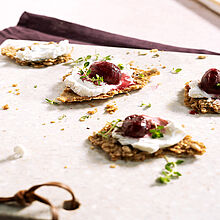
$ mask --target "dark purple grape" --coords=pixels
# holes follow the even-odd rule
[[[122,74],[120,68],[115,65],[112,63],[105,61],[94,62],[90,67],[91,72],[89,75],[90,78],[96,77],[96,74],[100,76],[101,77],[103,77],[103,81],[107,83],[108,84],[115,84],[115,85],[119,83],[121,79]]]
[[[149,129],[151,129],[152,125],[150,121],[145,118],[144,116],[140,115],[133,115],[126,117],[124,121],[123,122],[122,126],[122,130],[125,136],[133,137],[136,138],[140,138],[146,135]]]
[[[203,76],[201,80],[200,87],[203,90],[209,94],[220,94],[220,85],[219,87],[220,79],[220,71],[218,69],[212,68],[213,69],[209,69]]]

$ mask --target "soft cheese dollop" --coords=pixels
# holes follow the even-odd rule
[[[169,147],[176,144],[180,141],[186,136],[185,132],[181,126],[171,121],[167,120],[167,125],[164,126],[163,133],[163,137],[153,139],[150,135],[147,134],[143,137],[139,138],[135,138],[126,136],[122,134],[120,127],[122,126],[122,123],[118,123],[118,125],[117,125],[119,128],[115,128],[112,133],[112,137],[116,139],[123,145],[131,145],[135,148],[139,149],[139,150],[148,152],[149,153],[153,153],[157,151],[161,148],[164,148]],[[153,123],[157,124],[157,118],[149,118],[149,120]]]
[[[85,62],[81,62],[77,64],[73,67],[71,74],[72,75],[67,76],[64,81],[65,85],[67,86],[77,94],[80,96],[86,96],[88,97],[95,96],[109,92],[111,90],[116,89],[123,83],[122,79],[117,85],[112,84],[108,84],[105,82],[100,82],[100,84],[99,85],[95,84],[91,81],[82,79],[80,73],[79,73],[81,68],[82,69]],[[129,64],[123,64],[120,60],[113,58],[108,62],[110,62],[116,65],[116,66],[121,65],[123,66],[123,70],[121,70],[123,74],[124,74],[122,78],[126,77],[126,81],[130,82],[130,84],[133,84],[133,78],[131,77],[134,71],[134,70],[131,69]],[[102,57],[92,56],[91,57],[91,58],[86,60],[86,62],[89,62],[89,66],[86,68],[89,69],[91,65],[95,62],[102,61],[103,59]]]
[[[64,55],[70,54],[72,50],[72,46],[70,45],[68,40],[64,40],[57,43],[40,43],[34,44],[29,47],[29,46],[24,47],[24,50],[18,50],[15,57],[21,60],[28,61],[35,61],[47,59],[53,59],[58,57]]]
[[[199,85],[200,81],[198,80],[194,80],[190,82],[189,83],[189,88],[190,86],[189,92],[190,93],[188,93],[190,97],[195,98],[212,98],[214,95],[206,93],[206,92],[200,89]]]

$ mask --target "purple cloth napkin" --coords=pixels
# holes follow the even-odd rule
[[[33,40],[44,41],[59,41],[64,39],[68,39],[71,43],[92,45],[96,45],[118,47],[134,48],[143,49],[156,49],[168,51],[183,52],[194,53],[209,54],[220,55],[220,53],[210,51],[201,49],[194,49],[178,47],[149,41],[132,38],[103,31],[91,28],[77,24],[68,22],[54,18],[30,13],[24,12],[20,18],[17,26],[8,28],[0,32],[0,43],[7,39]]]

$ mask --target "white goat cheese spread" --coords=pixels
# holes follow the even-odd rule
[[[31,45],[30,48],[28,46],[24,47],[24,50],[18,50],[15,57],[21,60],[26,61],[35,61],[49,59],[53,59],[58,57],[64,55],[71,53],[72,49],[72,46],[70,45],[68,40],[64,40],[57,43],[50,43],[52,44],[45,43],[39,43]]]
[[[64,81],[65,85],[67,86],[73,91],[80,96],[84,96],[88,97],[95,96],[105,93],[109,92],[110,90],[115,89],[122,83],[122,81],[117,85],[110,85],[104,82],[100,82],[100,85],[97,85],[90,81],[81,79],[81,75],[79,73],[80,69],[82,69],[85,62],[81,62],[74,65],[71,75],[67,76],[65,80]],[[129,64],[123,64],[120,60],[113,58],[111,60],[107,60],[107,62],[111,62],[117,66],[121,63],[124,68],[120,71],[123,73],[127,75],[129,77],[125,79],[132,82],[133,82],[133,78],[131,77],[134,71],[134,70],[131,69]],[[92,58],[85,60],[90,63],[89,64],[88,69],[95,62],[102,61],[104,57],[98,57],[98,59],[96,55],[90,57]]]
[[[189,87],[190,87],[188,95],[193,98],[209,98],[207,99],[214,97],[215,97],[215,95],[206,93],[206,92],[200,89],[199,84],[200,81],[198,80],[194,80],[190,82],[189,83]]]
[[[176,144],[180,141],[186,136],[185,132],[181,126],[175,123],[168,120],[168,125],[164,126],[164,130],[163,137],[157,138],[155,138],[155,139],[148,135],[143,136],[145,137],[140,138],[136,138],[125,136],[123,136],[121,132],[116,128],[114,129],[112,133],[112,137],[116,139],[123,145],[132,145],[133,147],[138,149],[142,151],[145,151],[151,154],[157,151],[161,148],[164,148],[169,147]],[[122,122],[116,126],[121,127],[122,126]]]

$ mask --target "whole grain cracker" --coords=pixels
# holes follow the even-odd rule
[[[132,77],[134,80],[135,84],[128,87],[124,89],[120,90],[112,90],[104,94],[101,94],[97,96],[88,97],[86,96],[80,96],[75,93],[68,87],[67,86],[58,98],[56,99],[64,103],[67,102],[77,102],[88,101],[94,99],[105,99],[113,97],[113,96],[118,94],[127,93],[131,91],[140,89],[144,87],[149,81],[152,76],[158,75],[161,73],[155,68],[154,68],[148,71],[131,67],[130,68],[134,70]],[[141,73],[141,78],[140,76]],[[65,75],[64,78],[65,80]]]
[[[187,82],[185,86],[184,93],[184,104],[188,107],[189,107],[198,112],[200,112],[204,114],[209,113],[220,113],[220,104],[214,99],[213,99],[209,101],[208,100],[207,98],[193,98],[189,96],[189,88],[190,90],[189,82]]]
[[[114,161],[119,160],[134,161],[138,162],[139,161],[143,161],[147,159],[163,157],[165,155],[172,155],[178,157],[192,157],[196,155],[201,155],[206,152],[205,151],[206,148],[203,143],[197,142],[198,141],[193,141],[189,135],[185,136],[183,140],[182,140],[176,144],[170,147],[160,149],[156,152],[152,154],[150,154],[147,152],[134,148],[130,145],[121,145],[116,139],[111,136],[112,132],[109,132],[108,137],[109,138],[106,138],[98,134],[99,133],[104,132],[108,132],[111,128],[111,124],[107,123],[103,129],[99,132],[94,134],[88,138],[88,139],[94,147],[95,146],[99,147],[106,153],[107,153],[111,160]]]
[[[15,60],[15,62],[22,66],[30,66],[36,68],[40,68],[54,65],[67,62],[67,61],[71,59],[71,54],[73,50],[73,47],[71,53],[69,54],[64,55],[56,57],[56,58],[45,59],[36,61],[24,61],[17,58],[16,59],[16,55],[17,51],[22,50],[24,50],[24,48],[16,48],[12,46],[8,46],[1,49],[1,54],[4,56],[6,56],[13,60]],[[51,42],[47,44],[50,44],[54,42]]]

